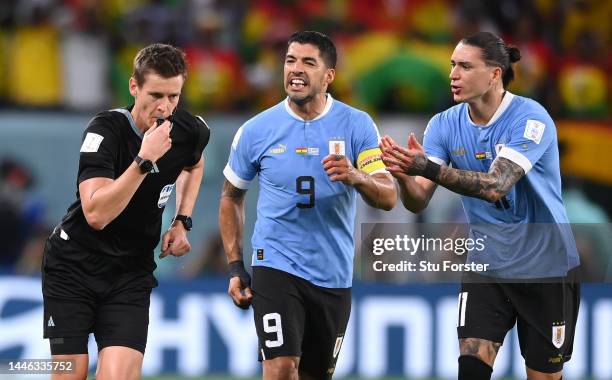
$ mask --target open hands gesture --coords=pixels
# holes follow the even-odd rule
[[[403,175],[409,175],[413,176],[422,174],[425,169],[427,162],[427,157],[422,145],[418,142],[414,134],[410,133],[408,140],[408,147],[406,148],[400,146],[390,137],[386,135],[381,139],[380,146],[382,153],[382,159],[386,166],[388,171],[395,177],[400,177]]]

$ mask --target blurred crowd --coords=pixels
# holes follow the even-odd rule
[[[44,219],[45,208],[43,201],[36,195],[33,175],[28,167],[19,162],[7,157],[0,157],[0,240],[2,244],[0,251],[0,272],[7,268],[12,268],[16,273],[32,274],[40,272],[41,258],[44,242],[51,232]]]
[[[6,107],[28,107],[90,111],[130,103],[127,87],[133,56],[138,49],[151,42],[166,42],[182,47],[187,53],[190,65],[190,76],[184,91],[184,99],[192,110],[200,112],[254,112],[275,103],[282,95],[282,65],[286,39],[295,30],[311,29],[326,32],[334,38],[339,48],[339,73],[331,90],[336,97],[374,113],[400,113],[436,112],[451,104],[448,86],[449,57],[455,44],[460,38],[479,30],[492,30],[520,48],[523,56],[518,65],[518,80],[510,87],[513,92],[539,99],[554,116],[583,119],[610,120],[610,19],[612,2],[595,0],[252,0],[2,0],[0,7],[0,104]]]
[[[331,90],[335,97],[378,116],[396,113],[431,116],[451,105],[448,76],[450,55],[458,39],[480,30],[493,31],[520,48],[523,57],[517,65],[517,78],[509,90],[539,100],[553,116],[577,125],[560,129],[560,140],[568,143],[564,172],[594,181],[586,185],[566,180],[564,197],[572,223],[595,223],[609,229],[612,203],[609,194],[612,177],[601,156],[609,152],[611,108],[610,52],[612,1],[594,0],[145,0],[0,0],[0,109],[80,111],[87,113],[132,103],[127,84],[131,74],[133,57],[140,48],[152,42],[170,43],[184,48],[191,66],[182,99],[192,112],[252,114],[276,103],[282,98],[282,70],[287,38],[296,30],[318,30],[329,34],[339,47],[338,73]],[[10,157],[0,157],[0,272],[39,273],[43,245],[52,227],[45,220],[45,206],[36,192],[35,177],[27,166]],[[203,274],[225,274],[226,264],[218,231],[212,231],[193,255],[194,261],[183,267],[181,276],[192,277]],[[609,250],[589,246],[605,240],[606,231],[586,225],[586,231],[599,237],[576,238],[582,252]],[[609,256],[598,259],[592,254],[592,267],[604,266]],[[585,120],[593,125],[586,129]]]

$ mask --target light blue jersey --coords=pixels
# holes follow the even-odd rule
[[[252,240],[253,252],[252,265],[272,267],[303,278],[318,286],[333,288],[346,288],[351,286],[354,252],[354,241],[353,237],[356,208],[356,189],[339,182],[331,182],[320,161],[328,154],[344,154],[355,166],[371,174],[384,171],[378,146],[379,136],[376,126],[368,114],[333,99],[328,94],[325,110],[315,119],[306,121],[294,113],[286,100],[250,119],[237,132],[232,145],[228,163],[224,170],[225,177],[236,187],[246,189],[255,175],[259,175],[260,192],[257,207],[257,219]]]
[[[485,249],[481,252],[471,251],[467,262],[490,264],[486,274],[506,278],[535,278],[564,276],[568,270],[579,265],[578,253],[561,197],[561,184],[556,129],[554,122],[543,107],[533,100],[506,92],[500,106],[487,125],[476,125],[470,119],[467,103],[462,103],[434,116],[430,121],[425,133],[424,146],[426,153],[431,160],[441,164],[449,164],[458,169],[481,172],[487,172],[496,157],[503,157],[512,161],[524,169],[526,175],[518,181],[503,199],[494,204],[474,197],[462,196],[462,202],[474,238],[484,238]]]

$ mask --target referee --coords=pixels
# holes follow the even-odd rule
[[[94,334],[98,347],[97,379],[139,379],[147,338],[150,292],[158,284],[153,274],[155,267],[153,252],[159,241],[164,208],[175,187],[177,213],[169,230],[162,235],[162,256],[182,256],[191,250],[186,232],[192,228],[191,216],[203,175],[203,150],[209,139],[209,129],[202,119],[176,107],[187,75],[187,67],[184,52],[170,45],[154,44],[141,50],[135,58],[129,89],[135,101],[132,106],[98,113],[89,123],[83,135],[79,163],[76,199],[45,244],[42,269],[44,309],[44,337],[49,339],[53,360],[75,360],[76,373],[53,375],[53,379],[86,379],[88,367],[87,345],[89,332]]]

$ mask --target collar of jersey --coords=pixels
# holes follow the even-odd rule
[[[144,136],[144,134],[137,128],[134,120],[129,109],[123,108],[118,108],[111,111],[113,111],[122,113],[127,118],[132,129],[137,136],[142,140]]]
[[[466,114],[469,121],[472,125],[479,127],[487,127],[491,125],[497,121],[510,105],[515,95],[507,91],[496,111],[492,117],[486,125],[482,126],[474,123],[471,118],[469,114],[469,106],[466,105],[465,110],[466,108]]]
[[[332,94],[326,93],[326,103],[323,112],[313,119],[311,120],[306,120],[301,117],[298,115],[290,108],[289,103],[289,97],[286,98],[284,102],[285,108],[290,115],[294,118],[300,121],[304,121],[311,122],[320,119],[326,115],[330,110],[332,106],[333,102],[333,99],[331,95]]]

